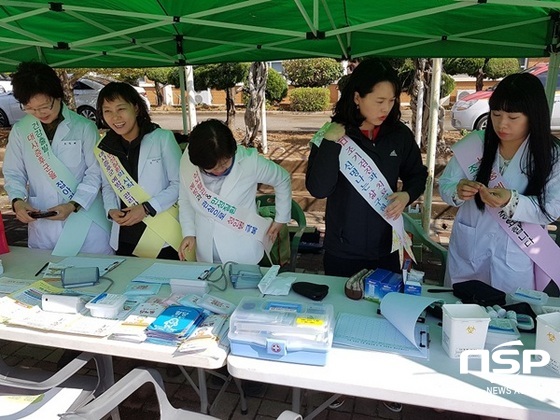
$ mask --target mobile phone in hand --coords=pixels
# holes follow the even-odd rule
[[[40,211],[36,212],[29,212],[28,215],[33,218],[37,219],[41,218],[45,218],[55,216],[58,214],[56,211]]]

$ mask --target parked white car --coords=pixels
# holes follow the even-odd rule
[[[477,92],[464,96],[454,104],[451,110],[451,123],[453,127],[459,130],[482,130],[486,128],[489,112],[489,106],[488,101],[494,89],[492,88],[486,90]],[[551,120],[551,130],[560,130],[560,106],[556,106],[560,99],[560,77],[558,78]],[[539,78],[544,87],[546,80],[548,73],[548,63],[541,63],[524,71],[529,72]]]
[[[96,105],[99,92],[108,82],[82,78],[75,83],[73,89],[78,113],[83,116],[93,121],[96,121]],[[7,127],[11,126],[26,114],[21,108],[19,102],[15,99],[11,92],[5,93],[0,93],[0,127]],[[147,98],[145,89],[140,87],[133,86],[140,94],[146,103],[149,112],[150,108],[150,104]]]

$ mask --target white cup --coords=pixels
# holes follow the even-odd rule
[[[475,304],[443,304],[442,346],[451,358],[459,358],[461,353],[466,350],[484,349],[490,317],[484,308]]]

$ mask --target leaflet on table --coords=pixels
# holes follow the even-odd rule
[[[392,352],[408,356],[428,358],[429,342],[429,331],[426,325],[418,323],[417,320],[427,307],[441,299],[391,292],[385,295],[381,301],[380,308],[383,317],[358,315],[347,313],[340,313],[337,317],[333,341],[333,346],[352,347],[373,350]]]
[[[291,285],[298,279],[295,277],[288,277],[278,276],[278,274],[280,267],[279,265],[274,265],[269,268],[258,284],[258,288],[263,295],[274,295],[279,296],[284,295],[288,295],[291,289]]]
[[[184,338],[188,337],[194,330],[205,318],[205,314],[202,309],[189,306],[177,306],[173,305],[165,309],[146,329],[147,341],[157,344],[172,345],[176,345]]]
[[[19,302],[8,296],[0,297],[0,322],[5,323],[11,319],[17,318],[25,316],[30,312],[35,312],[33,313],[41,312],[40,306],[32,306]]]
[[[112,329],[116,326],[119,321],[110,319],[98,318],[91,317],[80,314],[66,314],[51,312],[40,311],[40,313],[34,312],[15,318],[9,319],[8,324],[29,328],[41,330],[82,335],[102,337],[109,335]]]
[[[143,342],[146,338],[145,330],[167,306],[153,301],[156,299],[141,303],[131,310],[127,317],[116,326],[109,338],[119,340],[137,342]]]
[[[196,280],[202,278],[213,269],[213,266],[204,266],[184,264],[175,264],[155,263],[139,275],[132,281],[136,282],[169,284],[170,278],[177,279]]]
[[[204,319],[187,338],[180,343],[177,351],[183,353],[197,353],[208,349],[212,347],[217,347],[219,342],[219,334],[223,326],[228,319],[228,315],[218,314],[211,314]]]
[[[31,306],[41,306],[42,298],[42,294],[63,294],[67,293],[64,289],[54,286],[42,280],[40,280],[33,283],[27,287],[18,290],[9,295],[13,299],[23,304]]]
[[[153,296],[158,294],[162,285],[158,283],[131,282],[127,286],[126,290],[125,290],[124,294],[128,296],[141,295]]]
[[[63,269],[71,267],[99,267],[99,276],[103,276],[117,267],[126,260],[118,257],[110,258],[84,257],[76,256],[74,257],[68,257],[56,263],[50,262],[44,271],[43,278],[55,278],[60,279],[62,274]]]
[[[0,277],[0,295],[8,295],[15,292],[20,289],[29,287],[35,280],[20,279],[16,279],[8,277]]]

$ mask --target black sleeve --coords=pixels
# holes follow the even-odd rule
[[[339,173],[339,155],[341,147],[338,143],[324,139],[319,147],[312,143],[306,175],[306,187],[312,196],[316,198],[326,198],[333,192],[337,184]]]
[[[403,184],[402,191],[405,191],[409,194],[410,198],[409,204],[416,200],[424,191],[428,174],[426,166],[422,162],[422,158],[420,150],[413,137],[411,131],[409,136],[407,136],[405,147],[405,157],[402,162],[399,174]]]

